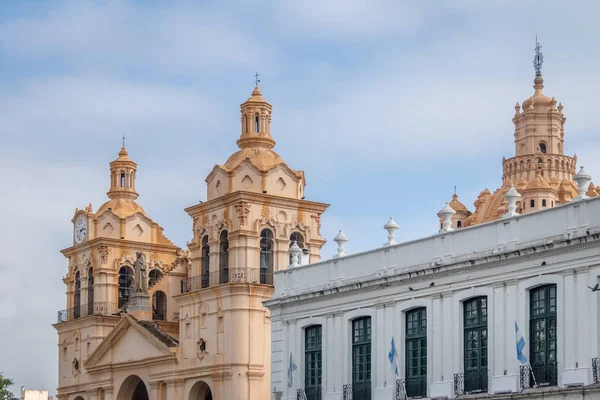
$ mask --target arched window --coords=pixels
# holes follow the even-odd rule
[[[257,114],[255,117],[255,132],[259,133],[259,117]]]
[[[302,249],[304,249],[305,244],[304,243],[304,238],[302,234],[298,232],[293,232],[290,236],[290,247],[292,246],[294,242]],[[292,263],[292,257],[290,252],[289,259],[289,265],[293,264]],[[301,260],[298,261],[301,262]]]
[[[321,325],[313,325],[305,329],[305,384],[304,388],[307,399],[320,399],[322,390],[322,329]]]
[[[461,228],[462,227],[462,223],[459,219],[457,222],[457,228]]]
[[[547,207],[547,203],[546,199],[542,199],[542,207]]]
[[[539,163],[539,164],[543,163],[543,161],[541,157],[537,158],[537,163]]]
[[[546,152],[546,145],[545,143],[541,143],[540,142],[539,147],[540,152],[545,154]]]
[[[126,266],[122,266],[119,271],[119,280],[118,303],[118,307],[122,309],[129,300],[131,290],[133,281],[133,270]]]
[[[226,230],[221,232],[220,236],[219,247],[219,260],[220,282],[221,284],[229,282],[229,276],[228,272],[229,262],[229,255],[228,251],[229,247],[228,238],[228,233]]]
[[[163,276],[162,272],[160,270],[156,269],[152,269],[149,274],[149,287],[151,287],[155,285]]]
[[[352,399],[371,399],[371,317],[362,317],[352,321]]]
[[[202,238],[201,259],[201,288],[205,288],[209,286],[209,278],[210,258],[209,260],[210,254],[210,248],[208,244],[208,235],[206,235]]]
[[[405,368],[405,377],[406,393],[408,397],[426,397],[427,387],[427,320],[426,307],[412,309],[406,313],[406,323],[405,354],[406,361]]]
[[[80,299],[81,292],[81,288],[80,273],[78,270],[75,275],[74,299],[73,304],[73,318],[79,318],[80,316],[81,297]]]
[[[530,202],[530,208],[534,208],[535,206],[535,200],[531,199]]]
[[[94,285],[93,268],[89,268],[88,275],[88,307],[87,314],[91,316],[94,312]]]
[[[546,285],[534,289],[530,291],[530,343],[529,347],[530,355],[530,363],[538,385],[547,385],[556,386],[558,381],[557,364],[557,290],[556,285]]]
[[[261,231],[260,250],[260,284],[273,284],[273,270],[274,266],[273,247],[273,232],[269,229],[264,229]]]
[[[125,173],[121,173],[120,180],[120,185],[121,187],[125,187]]]
[[[152,320],[160,320],[165,321],[167,313],[167,299],[165,293],[161,291],[155,291],[152,297]]]
[[[488,363],[487,353],[488,345],[487,310],[487,296],[470,299],[464,302],[464,376],[464,391],[468,393],[478,391],[487,393],[488,385],[488,373],[487,369]]]

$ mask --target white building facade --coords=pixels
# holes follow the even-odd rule
[[[446,227],[434,236],[401,244],[394,243],[395,224],[385,224],[390,235],[384,247],[353,255],[343,255],[343,233],[335,239],[342,248],[334,259],[275,272],[274,297],[265,303],[271,311],[272,331],[272,399],[358,399],[452,398],[464,396],[471,398],[492,398],[600,399],[598,377],[600,292],[589,290],[600,281],[600,198],[583,198],[567,204],[524,215],[509,215],[495,221],[457,230]],[[526,364],[518,360],[516,325],[525,341]]]

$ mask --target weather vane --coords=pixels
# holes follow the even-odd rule
[[[260,84],[259,74],[257,71],[254,76],[255,78],[255,84],[257,87],[259,82]]]
[[[536,74],[536,76],[541,76],[541,70],[543,62],[543,55],[541,51],[542,46],[539,43],[536,34],[536,40],[535,55],[533,63]]]

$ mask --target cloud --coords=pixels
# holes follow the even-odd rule
[[[181,3],[171,8],[160,7],[150,8],[122,2],[93,3],[69,2],[33,16],[29,15],[5,21],[0,27],[3,37],[3,48],[8,54],[38,60],[57,61],[86,70],[135,71],[149,70],[162,73],[179,73],[200,72],[209,68],[238,67],[254,67],[269,61],[271,50],[267,44],[259,40],[250,32],[240,30],[236,22],[228,19],[225,13],[216,13],[210,8]]]

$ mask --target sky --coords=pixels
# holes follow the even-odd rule
[[[57,334],[53,327],[57,311],[66,307],[64,277],[68,263],[59,251],[71,245],[73,212],[92,203],[95,211],[106,199],[109,182],[108,163],[116,158],[125,134],[130,157],[138,163],[137,183],[138,201],[174,243],[183,248],[191,238],[191,221],[183,209],[206,199],[206,177],[215,164],[223,164],[237,148],[235,142],[240,134],[239,105],[253,92],[255,72],[259,72],[262,95],[273,105],[272,128],[276,149],[290,167],[306,171],[306,199],[332,204],[322,219],[322,232],[329,241],[321,253],[326,259],[336,253],[332,239],[340,228],[348,238],[347,254],[381,246],[388,238],[383,226],[392,215],[400,227],[396,237],[401,241],[437,233],[437,212],[450,200],[455,184],[460,200],[472,210],[477,194],[486,187],[493,191],[501,184],[501,158],[514,156],[512,116],[515,104],[533,95],[533,59],[536,34],[543,45],[545,93],[563,103],[566,117],[565,153],[574,155],[600,184],[600,121],[595,117],[600,81],[594,76],[600,65],[598,16],[600,3],[593,1],[499,1],[296,0],[276,1],[28,1],[0,3],[0,188],[0,354],[0,372],[14,380],[13,393],[21,386],[57,393]]]

